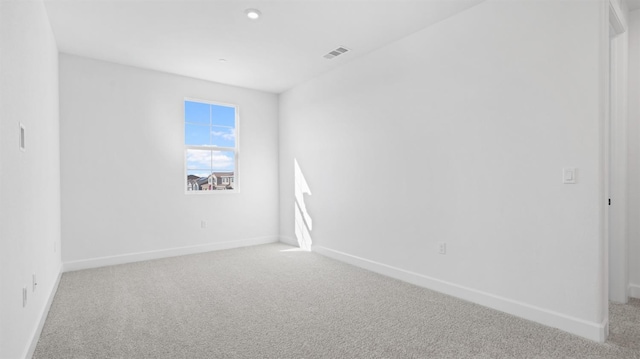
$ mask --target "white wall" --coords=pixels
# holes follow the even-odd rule
[[[551,2],[488,1],[283,93],[280,100],[280,232],[290,242],[294,242],[294,158],[298,162],[313,195],[305,195],[306,207],[313,222],[312,238],[317,251],[591,338],[603,340],[605,315],[602,225],[601,136],[601,53],[607,15],[601,2]],[[562,184],[562,167],[578,167],[578,185]],[[447,242],[447,255],[437,254],[439,241]]]
[[[628,120],[628,178],[628,233],[629,243],[628,252],[630,295],[640,299],[640,103],[639,99],[640,95],[640,53],[640,10],[636,10],[629,13],[629,97]]]
[[[1,1],[0,6],[0,216],[0,358],[22,358],[30,355],[33,349],[32,344],[37,336],[60,273],[60,251],[56,249],[60,241],[60,200],[58,86],[58,55],[55,42],[43,4],[39,1],[21,1],[9,2]],[[18,144],[18,131],[20,121],[26,128],[26,152],[20,152]],[[22,286],[28,287],[28,299],[26,308],[22,306]],[[32,292],[32,276],[35,272],[38,282],[37,289]]]
[[[277,95],[62,54],[60,64],[62,212],[63,259],[66,270],[272,241],[278,241],[278,214]],[[185,97],[235,104],[239,106],[240,126],[240,159],[239,165],[241,192],[236,194],[185,195],[183,101]],[[207,229],[201,229],[201,219],[207,221]]]

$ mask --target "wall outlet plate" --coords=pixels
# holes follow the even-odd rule
[[[438,250],[439,254],[446,254],[446,242],[438,242]]]

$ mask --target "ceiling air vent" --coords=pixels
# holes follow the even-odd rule
[[[335,49],[324,55],[324,58],[328,59],[332,59],[345,53],[349,51],[350,50],[344,47],[339,47]]]

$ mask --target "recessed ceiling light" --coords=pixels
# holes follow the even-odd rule
[[[259,10],[255,9],[246,9],[245,12],[246,16],[250,19],[252,20],[256,20],[261,16],[261,12]]]
[[[224,63],[228,61],[227,60],[223,58],[221,58],[218,60],[220,63]]]

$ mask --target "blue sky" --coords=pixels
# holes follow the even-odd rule
[[[224,147],[235,147],[236,143],[235,128],[235,108],[231,107],[189,101],[185,101],[185,145]],[[202,176],[207,176],[214,171],[234,171],[234,153],[230,151],[202,150],[188,149],[187,154],[187,173]]]
[[[188,101],[185,101],[185,144],[190,145],[209,145],[225,147],[235,147],[235,108]]]

